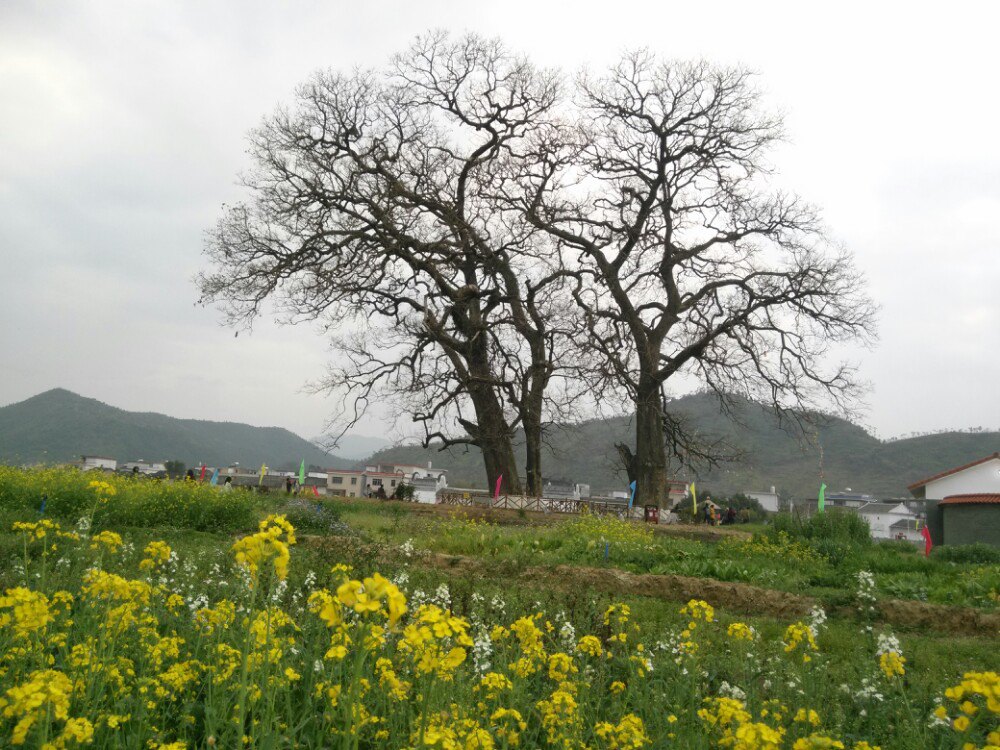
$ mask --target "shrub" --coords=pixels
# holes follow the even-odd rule
[[[0,508],[41,513],[44,500],[44,515],[76,522],[80,517],[94,515],[93,522],[104,527],[140,526],[185,528],[202,531],[237,531],[253,528],[257,518],[258,497],[249,491],[237,490],[225,492],[211,485],[181,481],[177,482],[82,471],[70,468],[19,469],[0,466]],[[91,484],[99,482],[109,488],[110,492],[100,492]]]
[[[803,521],[787,513],[781,513],[776,516],[768,532],[773,535],[783,530],[792,537],[813,540],[828,539],[868,546],[872,543],[870,527],[863,518],[854,513],[835,510],[829,510],[823,513],[819,513]]]
[[[341,519],[341,512],[339,507],[328,502],[319,501],[300,498],[292,501],[280,509],[281,513],[285,515],[290,523],[302,532],[311,533],[329,534],[342,536],[348,534],[350,529]]]
[[[742,493],[736,493],[720,504],[724,507],[722,508],[732,507],[737,513],[737,519],[741,522],[757,522],[765,520],[768,515],[757,500]],[[723,510],[723,516],[726,510]]]
[[[943,546],[934,548],[931,555],[939,560],[957,563],[982,564],[1000,564],[1000,548],[994,547],[981,543],[969,545]]]

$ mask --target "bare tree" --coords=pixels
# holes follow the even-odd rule
[[[816,211],[798,198],[766,189],[768,149],[781,137],[781,119],[763,112],[750,72],[739,68],[717,68],[705,63],[664,63],[643,52],[628,55],[604,77],[579,77],[576,104],[550,120],[546,129],[533,133],[518,181],[521,192],[507,192],[530,222],[560,245],[565,265],[575,276],[574,297],[580,311],[580,345],[594,364],[591,373],[602,396],[615,392],[636,410],[636,453],[622,458],[633,467],[639,501],[663,503],[666,496],[668,451],[683,461],[714,460],[716,452],[700,443],[666,407],[666,386],[681,378],[712,390],[724,408],[739,395],[769,404],[780,413],[831,402],[844,409],[858,396],[854,369],[828,361],[831,343],[873,337],[874,308],[848,253],[827,242]]]
[[[323,384],[333,390],[347,389],[351,402],[345,426],[355,423],[374,400],[390,399],[424,426],[424,444],[473,444],[482,450],[489,487],[501,476],[508,492],[522,491],[511,439],[518,425],[525,431],[529,490],[541,492],[540,444],[547,389],[556,370],[554,358],[558,329],[550,326],[548,313],[564,272],[557,266],[548,267],[542,256],[555,250],[551,239],[493,196],[511,176],[511,150],[535,130],[558,99],[558,78],[507,52],[500,43],[471,36],[455,41],[438,32],[421,38],[385,72],[319,73],[298,92],[296,108],[270,116],[250,137],[254,169],[244,178],[252,199],[226,210],[206,247],[214,268],[199,278],[204,300],[222,303],[233,323],[249,323],[270,299],[292,320],[322,320],[331,333],[339,358]]]

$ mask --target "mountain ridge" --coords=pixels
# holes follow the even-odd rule
[[[946,432],[882,441],[862,427],[835,416],[821,416],[807,435],[782,430],[767,409],[747,401],[736,404],[734,421],[709,395],[695,394],[676,399],[668,406],[707,439],[723,438],[744,457],[709,470],[679,468],[673,473],[685,481],[695,480],[703,490],[724,493],[767,490],[772,486],[791,497],[814,497],[822,480],[832,492],[850,489],[883,497],[907,497],[906,486],[934,473],[975,460],[1000,449],[1000,432]],[[0,409],[0,463],[56,463],[74,460],[82,454],[106,454],[119,459],[180,460],[191,466],[201,462],[224,466],[236,460],[245,465],[297,466],[299,462],[331,468],[352,468],[361,461],[334,455],[282,427],[259,427],[242,423],[176,418],[153,412],[130,412],[58,387]],[[589,484],[596,494],[625,488],[615,443],[633,444],[634,430],[632,415],[550,427],[543,456],[545,477]],[[440,450],[435,446],[399,445],[384,448],[368,457],[367,462],[427,464],[449,470],[449,485],[485,488],[481,458],[477,448]],[[821,479],[819,445],[823,446]]]
[[[679,468],[673,474],[687,482],[694,480],[708,491],[727,493],[768,490],[772,485],[786,496],[815,498],[822,480],[832,492],[850,489],[883,497],[909,497],[906,486],[935,473],[978,459],[1000,449],[1000,432],[947,432],[883,441],[860,426],[834,415],[813,415],[817,425],[807,434],[788,432],[777,425],[774,416],[762,406],[745,402],[736,405],[737,422],[719,409],[717,400],[703,393],[678,398],[667,407],[684,418],[706,439],[721,438],[743,454],[742,461],[726,462],[711,470]],[[634,427],[631,416],[585,422],[571,427],[560,426],[548,435],[550,446],[542,452],[544,477],[590,484],[593,493],[627,489],[614,444],[620,441],[634,447]],[[368,462],[400,462],[420,464],[430,460],[449,470],[449,485],[486,488],[478,450],[474,448],[445,450],[406,445],[388,448],[373,455]],[[520,450],[515,449],[522,470]]]
[[[285,428],[274,426],[260,427],[243,423],[177,418],[154,412],[131,412],[59,387],[0,408],[0,463],[56,463],[74,460],[82,454],[111,456],[123,460],[181,460],[189,466],[202,462],[221,466],[236,462],[252,466],[266,463],[276,466],[305,460],[309,464],[338,468],[350,467],[354,463],[326,452]]]

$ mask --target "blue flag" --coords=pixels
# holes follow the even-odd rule
[[[630,511],[634,502],[637,484],[634,479],[629,485],[631,492],[628,506]]]
[[[219,474],[219,469],[215,469],[212,476],[211,475],[210,484],[213,485],[217,485],[217,482]]]

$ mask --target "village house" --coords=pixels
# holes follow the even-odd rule
[[[364,496],[365,480],[365,471],[355,470],[328,469],[327,474],[327,495],[336,497],[354,498]]]
[[[429,460],[426,466],[421,465],[397,463],[371,465],[366,467],[366,472],[385,474],[400,474],[405,484],[413,484],[418,480],[424,480],[433,479],[438,490],[447,488],[447,476],[448,470],[434,468]]]
[[[916,542],[921,540],[921,535],[918,529],[920,519],[918,515],[904,503],[876,502],[870,502],[856,508],[855,512],[867,521],[871,530],[872,539],[905,539]]]
[[[117,469],[117,460],[113,458],[101,456],[89,456],[85,455],[81,457],[79,464],[80,468],[85,471],[91,470],[114,471]]]
[[[1000,451],[967,464],[935,474],[907,487],[914,497],[926,501],[928,526],[934,544],[971,544],[979,542],[1000,546]]]
[[[151,462],[141,459],[137,461],[124,462],[118,469],[119,472],[130,473],[137,473],[145,475],[166,474],[166,467],[164,463],[160,462]]]
[[[780,504],[779,496],[774,486],[771,486],[769,491],[754,492],[754,491],[745,492],[746,496],[757,501],[763,510],[770,512],[777,512],[780,508]]]

